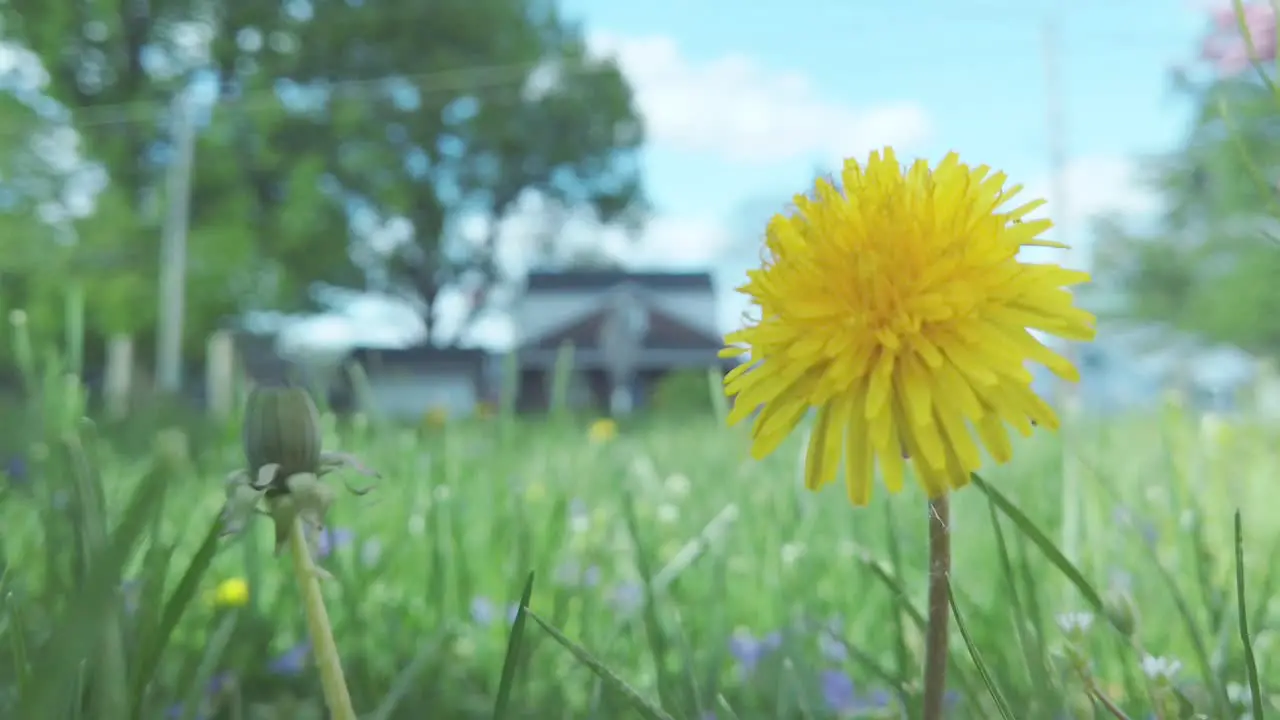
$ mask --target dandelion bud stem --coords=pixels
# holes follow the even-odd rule
[[[939,720],[943,715],[948,659],[948,628],[950,612],[950,569],[951,563],[949,501],[948,495],[944,494],[929,502],[929,571],[927,620],[924,677],[923,720]]]
[[[302,600],[315,659],[320,676],[324,695],[332,720],[358,720],[347,687],[338,651],[323,598],[318,575],[308,543],[302,518],[294,517],[289,534],[289,541],[294,569]]]

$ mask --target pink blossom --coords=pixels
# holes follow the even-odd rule
[[[1221,7],[1211,13],[1212,30],[1201,47],[1201,59],[1208,61],[1223,75],[1235,75],[1247,69],[1252,61],[1264,62],[1276,60],[1276,12],[1271,3],[1259,1],[1246,4],[1243,8],[1243,18],[1254,52],[1250,54],[1232,5]]]

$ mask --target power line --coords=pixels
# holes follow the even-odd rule
[[[363,79],[321,80],[297,84],[303,88],[315,87],[343,97],[360,97],[368,93],[384,93],[391,82],[406,84],[421,94],[472,92],[500,89],[522,89],[529,81],[531,74],[543,68],[565,76],[588,74],[602,70],[601,61],[615,60],[609,56],[589,60],[556,64],[543,60],[523,63],[470,66],[418,73],[386,75]],[[85,107],[64,107],[77,128],[83,128],[132,123],[155,118],[170,109],[171,105],[167,100],[147,100]],[[929,17],[934,20],[966,20],[981,19],[984,27],[995,25],[1023,29],[1041,21],[1034,17],[1019,17],[993,6],[975,6],[979,13],[930,10]],[[901,56],[881,57],[889,66],[900,67],[912,63],[936,65],[941,57],[952,57],[956,52],[972,59],[974,46],[969,43],[957,43],[955,50],[930,45],[926,54],[918,48],[903,48]],[[275,86],[257,86],[235,100],[238,109],[250,112],[277,107],[282,101]],[[1096,43],[1103,40],[1128,50],[1152,39],[1150,35],[1110,29],[1101,33],[1090,30],[1089,41]],[[0,134],[10,134],[23,131],[0,128]],[[1008,46],[997,49],[1000,54],[1009,54]],[[1065,55],[1061,41],[1059,55]],[[1089,48],[1089,55],[1094,57],[1095,49]],[[291,80],[286,76],[276,81]]]
[[[407,84],[420,94],[454,93],[462,91],[482,91],[488,89],[522,89],[528,82],[531,74],[543,68],[560,76],[586,74],[601,71],[601,65],[593,62],[567,63],[556,65],[545,62],[468,67],[405,75],[387,75],[369,79],[323,80],[296,84],[302,89],[319,89],[341,97],[360,96],[365,93],[386,92],[390,83]],[[75,108],[65,108],[72,117],[75,127],[80,128],[122,124],[153,118],[171,109],[171,103],[159,99]],[[277,87],[256,87],[249,91],[255,94],[237,98],[235,102],[237,109],[249,111],[278,107],[282,101]],[[277,82],[292,80],[283,76]]]

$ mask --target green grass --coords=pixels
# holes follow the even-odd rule
[[[861,717],[897,717],[918,701],[926,563],[925,499],[917,487],[855,511],[837,486],[812,495],[799,488],[800,437],[764,462],[749,460],[745,435],[708,417],[639,420],[606,445],[591,444],[581,423],[466,422],[431,431],[377,425],[327,426],[326,447],[355,453],[385,476],[375,491],[361,498],[342,495],[331,521],[344,540],[322,564],[335,576],[325,589],[352,696],[366,718],[437,718],[832,718],[839,684],[852,682]],[[954,508],[953,718],[992,718],[1108,717],[1090,695],[1103,696],[1130,717],[1144,718],[1167,699],[1173,717],[1239,718],[1248,711],[1249,656],[1256,658],[1263,693],[1277,694],[1280,607],[1273,599],[1280,574],[1280,525],[1272,495],[1280,434],[1259,426],[1234,427],[1226,440],[1207,442],[1189,420],[1171,414],[1082,424],[1071,437],[1081,515],[1075,564],[1062,559],[1063,463],[1059,438],[1044,431],[1018,448],[1013,463],[983,475],[998,498],[973,485],[955,495]],[[256,523],[241,537],[215,542],[224,475],[241,461],[233,442],[203,442],[188,462],[175,459],[171,437],[149,456],[94,437],[89,426],[60,422],[49,425],[25,486],[10,486],[0,503],[0,717],[160,718],[183,702],[195,718],[321,718],[318,681],[307,665],[286,666],[306,633],[286,559],[272,557],[269,522]],[[251,585],[251,602],[239,611],[215,609],[209,595],[218,582],[241,576]],[[1143,675],[1143,654],[1180,660],[1181,669],[1168,691]],[[1057,627],[1057,614],[1095,612],[1091,629],[1070,639]],[[532,600],[512,643],[509,613],[528,589]],[[1238,578],[1234,514],[1241,509],[1243,571]],[[1239,583],[1252,647],[1241,641]],[[738,657],[749,649],[760,656],[749,670]],[[1262,710],[1278,716],[1273,697],[1262,697]]]

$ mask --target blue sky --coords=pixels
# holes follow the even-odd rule
[[[750,4],[720,0],[656,0],[639,4],[595,0],[568,0],[566,9],[584,19],[589,32],[605,32],[631,38],[669,37],[690,63],[708,64],[729,55],[741,55],[759,64],[763,73],[800,73],[809,79],[822,99],[863,109],[903,100],[920,104],[935,127],[931,138],[919,148],[928,155],[952,148],[1025,175],[1046,172],[1043,23],[1054,3],[1019,0],[905,0],[861,3],[838,0],[759,0]],[[1166,90],[1169,67],[1192,57],[1203,25],[1200,12],[1175,0],[1076,0],[1062,16],[1060,51],[1068,132],[1072,155],[1102,154],[1122,156],[1166,146],[1177,139],[1184,114]],[[713,156],[677,153],[657,145],[650,153],[651,186],[656,196],[674,208],[726,201],[724,197],[769,187],[781,170],[802,181],[811,167],[803,159],[746,172]]]
[[[637,265],[713,269],[722,285],[722,323],[729,324],[743,309],[728,290],[755,257],[754,236],[772,209],[806,186],[816,168],[837,168],[841,157],[890,143],[906,154],[934,158],[955,149],[968,161],[999,167],[1042,197],[1050,193],[1044,26],[1053,11],[1060,18],[1058,47],[1067,156],[1067,203],[1051,198],[1050,212],[1076,246],[1088,246],[1088,218],[1101,213],[1149,214],[1158,202],[1139,184],[1141,156],[1174,148],[1183,132],[1188,106],[1168,90],[1171,68],[1192,63],[1205,25],[1205,9],[1190,0],[1083,0],[1059,4],[1042,0],[902,0],[875,2],[844,0],[680,0],[622,3],[611,0],[564,0],[565,13],[582,21],[594,47],[619,57],[634,86],[651,135],[645,155],[648,189],[659,211],[639,245],[628,254]],[[1088,255],[1078,253],[1065,261],[1083,265]]]
[[[905,148],[933,158],[952,148],[966,157],[1006,169],[1018,180],[1035,184],[1048,174],[1043,23],[1054,3],[1018,0],[896,0],[892,3],[837,0],[755,0],[752,4],[722,0],[653,0],[643,3],[620,3],[609,0],[567,0],[566,11],[583,20],[590,34],[607,34],[617,45],[661,38],[673,43],[690,78],[733,56],[751,63],[761,79],[793,74],[811,83],[811,101],[871,115],[884,106],[911,104],[919,109],[929,130],[903,137]],[[1060,58],[1069,153],[1072,160],[1104,159],[1118,162],[1172,146],[1181,132],[1185,109],[1167,90],[1168,69],[1193,57],[1203,23],[1201,12],[1176,0],[1074,0],[1062,14]],[[812,150],[766,161],[736,161],[713,149],[699,149],[688,143],[666,142],[660,133],[647,153],[648,186],[660,209],[671,214],[729,214],[745,199],[800,190],[816,165],[834,165],[833,155]],[[742,122],[743,118],[722,118],[725,123]]]
[[[1059,4],[1045,0],[752,0],[649,0],[641,4],[609,0],[561,0],[566,15],[581,22],[595,51],[616,56],[633,85],[650,134],[644,160],[648,189],[658,211],[639,240],[629,243],[606,231],[606,242],[639,268],[712,269],[720,289],[721,323],[728,330],[746,308],[731,289],[758,257],[758,237],[768,216],[809,182],[817,168],[836,169],[844,156],[858,156],[889,142],[905,155],[936,158],[953,149],[969,162],[998,166],[1040,198],[1051,194],[1044,29],[1052,11],[1060,18],[1058,47],[1067,156],[1067,203],[1051,197],[1050,212],[1073,245],[1088,246],[1088,218],[1107,211],[1137,216],[1153,213],[1159,203],[1139,183],[1141,156],[1176,148],[1187,118],[1187,104],[1169,92],[1171,69],[1193,63],[1208,12],[1194,0],[1078,0]],[[511,342],[511,327],[499,319],[481,324],[472,338],[487,345]],[[537,207],[502,232],[517,246],[539,226]],[[602,230],[589,224],[559,229],[562,236],[598,242]],[[1061,260],[1074,265],[1087,263],[1087,250]],[[370,327],[367,317],[346,324],[347,330]]]

